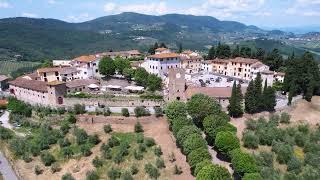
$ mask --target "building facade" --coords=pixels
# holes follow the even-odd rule
[[[176,101],[174,100],[180,101],[184,101],[186,100],[185,93],[186,87],[185,70],[181,68],[177,68],[175,69],[170,69],[168,75],[168,86],[165,98],[166,101]]]
[[[95,55],[90,55],[88,56],[81,56],[74,59],[73,58],[72,65],[74,67],[76,67],[79,72],[77,76],[79,80],[80,79],[87,79],[100,78],[101,76],[98,69],[100,60],[102,57],[103,56]]]
[[[49,82],[56,81],[62,81],[66,82],[67,81],[71,81],[75,79],[78,79],[79,77],[78,78],[80,71],[76,69],[78,68],[72,67],[55,67],[51,68],[42,68],[37,70],[37,73],[41,81]]]

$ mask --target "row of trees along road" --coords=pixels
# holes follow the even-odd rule
[[[109,57],[106,57],[102,58],[99,64],[99,72],[103,75],[107,77],[109,77],[117,73],[123,75],[129,80],[131,81],[132,78],[134,78],[137,84],[146,88],[151,91],[161,90],[162,86],[162,82],[161,78],[153,74],[149,74],[144,68],[137,68],[136,70],[132,69],[131,64],[129,60],[118,57],[117,56],[114,60]]]

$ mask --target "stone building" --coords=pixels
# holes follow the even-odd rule
[[[4,91],[4,90],[8,89],[8,83],[7,83],[9,78],[8,77],[4,75],[0,75],[0,91]]]
[[[176,68],[178,69],[170,69],[168,75],[168,88],[167,93],[165,99],[167,101],[173,101],[177,100],[180,101],[185,101],[186,99],[185,95],[186,85],[185,74],[185,70],[181,68]]]

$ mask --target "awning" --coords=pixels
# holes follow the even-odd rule
[[[99,86],[95,84],[91,84],[87,87],[91,89],[95,89],[99,88]]]
[[[144,89],[144,87],[140,86],[129,86],[125,87],[126,90],[139,91],[143,91]]]
[[[107,86],[106,87],[106,88],[111,89],[121,89],[121,86],[113,85],[109,85]]]

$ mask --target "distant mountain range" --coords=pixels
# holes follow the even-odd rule
[[[198,16],[175,14],[171,14],[160,16],[154,16],[135,13],[120,13],[122,14],[106,16],[82,23],[70,23],[54,19],[12,18],[0,19],[0,60],[11,60],[21,56],[23,60],[37,61],[47,59],[66,59],[83,54],[114,50],[138,49],[142,51],[147,51],[148,47],[156,42],[164,42],[174,49],[180,44],[187,49],[207,50],[208,46],[222,42],[232,44],[236,44],[245,41],[253,41],[265,39],[275,43],[287,39],[296,37],[293,33],[289,33],[282,31],[267,31],[254,26],[250,26],[234,21],[221,21],[215,18],[208,16]],[[291,47],[290,42],[282,45]],[[296,46],[291,48],[296,51]],[[289,52],[283,52],[285,55]]]

